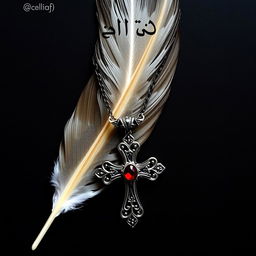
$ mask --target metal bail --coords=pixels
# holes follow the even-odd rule
[[[129,131],[133,130],[139,126],[144,120],[145,119],[144,114],[141,114],[136,117],[137,118],[129,116],[122,117],[118,119],[112,118],[114,117],[109,118],[110,123],[112,123],[115,127],[122,128],[126,130],[126,132],[131,132]]]

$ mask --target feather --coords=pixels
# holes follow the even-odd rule
[[[138,115],[146,97],[151,80],[157,77],[157,79],[153,93],[149,100],[145,114],[146,120],[135,130],[134,138],[143,144],[151,133],[169,95],[171,82],[173,78],[177,64],[179,48],[178,26],[179,18],[179,4],[177,0],[96,0],[97,4],[100,36],[96,45],[95,60],[100,70],[104,83],[106,95],[111,105],[114,116],[118,118],[127,115]],[[53,206],[52,213],[31,248],[35,250],[54,220],[60,213],[75,209],[80,206],[82,202],[94,196],[102,190],[94,180],[94,169],[105,161],[119,161],[115,150],[120,140],[115,128],[108,122],[108,114],[105,107],[94,75],[93,75],[81,96],[75,111],[65,127],[64,141],[60,148],[59,157],[56,163],[52,177],[52,183],[55,187],[55,193],[53,197]],[[102,35],[106,25],[114,28],[117,24],[117,20],[123,22],[128,21],[127,30],[127,36],[113,35],[107,39]],[[142,29],[145,24],[149,24],[149,20],[155,23],[156,33],[152,35],[138,36],[137,29]],[[140,23],[134,21],[140,19]]]

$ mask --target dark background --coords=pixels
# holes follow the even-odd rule
[[[195,0],[181,0],[182,15],[180,60],[174,81],[172,94],[154,132],[142,150],[141,159],[155,155],[169,168],[155,183],[145,181],[139,182],[139,191],[146,213],[134,231],[119,219],[119,213],[123,198],[123,184],[118,182],[107,188],[103,193],[86,203],[85,207],[57,218],[37,251],[32,253],[30,246],[50,213],[53,190],[48,182],[56,159],[65,124],[72,113],[80,94],[93,71],[92,60],[97,33],[94,0],[72,1],[55,1],[55,10],[53,14],[35,12],[25,13],[22,8],[25,1],[11,1],[7,4],[1,4],[1,109],[1,169],[2,177],[1,216],[2,246],[7,246],[6,255],[35,255],[44,256],[65,253],[69,255],[88,255],[93,249],[97,255],[104,252],[108,254],[122,254],[118,246],[122,246],[124,251],[137,254],[141,250],[155,252],[159,255],[190,255],[193,251],[205,255],[233,254],[241,249],[242,255],[254,255],[256,222],[255,199],[255,86],[256,4],[254,0],[221,0],[217,1]]]

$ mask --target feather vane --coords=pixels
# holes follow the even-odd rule
[[[98,17],[100,28],[99,39],[96,46],[95,60],[99,66],[104,82],[105,90],[113,111],[113,115],[118,118],[127,115],[135,115],[139,114],[151,81],[157,74],[158,78],[152,95],[149,100],[145,114],[146,119],[138,128],[133,135],[142,145],[151,133],[169,95],[171,82],[173,78],[177,64],[179,48],[178,26],[179,18],[179,5],[178,0],[97,0]],[[108,115],[101,97],[95,76],[93,75],[81,96],[75,111],[65,127],[64,140],[60,148],[59,157],[56,163],[52,177],[52,183],[55,187],[52,213],[34,243],[32,249],[36,248],[54,220],[61,213],[76,209],[86,200],[97,194],[102,190],[94,180],[94,169],[105,161],[117,161],[118,157],[114,150],[120,141],[115,129],[108,121]],[[103,37],[104,26],[116,26],[117,20],[128,21],[128,36],[113,35],[107,39]],[[149,20],[153,21],[156,27],[156,32],[153,36],[147,35],[142,37],[137,35],[138,24],[134,20],[140,20],[142,25],[148,24]]]

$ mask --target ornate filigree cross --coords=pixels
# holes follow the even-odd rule
[[[144,211],[141,203],[138,196],[136,186],[136,182],[138,178],[142,177],[150,180],[155,181],[158,177],[166,168],[160,163],[158,163],[157,159],[153,157],[142,163],[137,163],[136,159],[138,153],[140,149],[140,145],[129,132],[124,138],[123,141],[119,144],[118,149],[123,158],[124,165],[113,164],[112,162],[106,161],[101,167],[96,170],[96,176],[101,179],[107,185],[111,184],[115,180],[121,178],[125,181],[125,196],[123,205],[121,211],[121,217],[126,220],[131,227],[135,227],[138,222],[138,218],[142,217]]]

